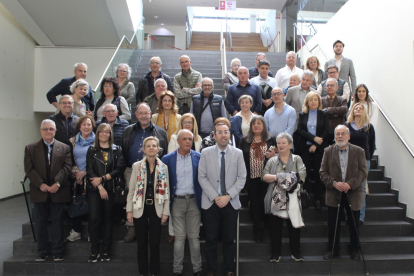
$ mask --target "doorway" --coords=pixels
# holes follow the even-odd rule
[[[174,48],[168,46],[174,46],[175,44],[175,36],[168,36],[154,35],[150,35],[155,39],[151,39],[151,49],[160,49],[173,50]]]

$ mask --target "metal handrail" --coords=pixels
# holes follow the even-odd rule
[[[327,55],[325,53],[322,48],[319,44],[315,45],[312,49],[309,49],[309,47],[306,41],[302,35],[302,33],[299,34],[302,39],[302,41],[304,41],[306,47],[311,54],[312,52],[315,48],[319,46],[319,47],[321,51],[325,57],[327,59],[328,59]],[[296,37],[296,30],[298,30],[299,29],[296,23],[293,23],[294,29],[294,37],[295,39]],[[296,42],[294,38],[294,50],[295,50]]]
[[[232,52],[233,50],[232,43],[232,39],[231,30],[229,25],[227,25],[226,33],[228,34],[229,48]]]
[[[384,117],[387,122],[398,137],[412,157],[414,158],[414,153],[406,142],[396,128],[392,123],[388,117],[373,96],[370,93],[369,97],[376,103],[379,110]]]

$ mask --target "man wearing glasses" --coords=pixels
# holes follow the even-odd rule
[[[102,120],[96,122],[96,129],[102,123],[108,123],[111,127],[113,132],[114,144],[119,145],[121,145],[121,140],[123,133],[124,129],[129,125],[128,121],[121,119],[118,115],[118,111],[116,105],[110,104],[108,104],[104,106],[104,110],[102,112],[103,116]]]
[[[84,63],[76,63],[74,66],[74,77],[70,78],[64,78],[57,84],[47,92],[46,96],[50,104],[52,104],[56,109],[58,106],[58,102],[56,97],[59,95],[71,95],[72,93],[70,90],[70,85],[74,82],[79,79],[86,79],[87,73],[87,65]],[[95,103],[93,95],[93,89],[89,86],[87,94],[82,99],[86,106],[86,110],[94,111]]]
[[[121,141],[121,145],[126,166],[124,173],[126,183],[129,183],[132,172],[132,165],[143,158],[143,154],[142,148],[144,139],[150,136],[158,137],[161,150],[158,155],[160,159],[167,153],[168,147],[168,141],[166,131],[162,128],[156,125],[151,122],[151,110],[148,104],[144,102],[140,102],[137,106],[135,114],[137,118],[138,122],[127,127],[124,130]],[[135,239],[135,233],[134,224],[127,222],[128,232],[124,239],[124,242],[129,243]]]
[[[296,124],[296,110],[284,102],[284,94],[281,88],[277,87],[272,90],[271,96],[274,104],[274,106],[265,112],[264,118],[266,122],[269,132],[276,137],[281,133],[286,132],[293,136]]]
[[[190,109],[190,113],[194,114],[197,122],[199,135],[203,138],[209,135],[213,130],[215,120],[220,117],[226,117],[226,111],[222,97],[214,94],[214,84],[211,78],[206,77],[202,79],[202,91],[199,95],[195,95],[192,99],[192,104]]]
[[[154,85],[156,80],[161,78],[165,80],[167,84],[167,89],[173,92],[173,82],[171,78],[167,75],[161,72],[161,68],[162,64],[160,57],[155,56],[150,59],[149,65],[151,71],[145,75],[142,79],[139,80],[137,89],[136,98],[136,102],[137,104],[144,101],[145,98],[153,94],[155,91]]]
[[[198,171],[198,181],[203,191],[201,203],[202,210],[203,224],[205,231],[205,245],[207,264],[207,276],[213,276],[219,274],[217,266],[217,249],[216,245],[220,231],[221,231],[223,243],[222,247],[223,253],[223,271],[225,276],[235,275],[235,243],[238,212],[241,206],[239,195],[245,184],[246,178],[246,169],[243,157],[242,151],[229,145],[230,131],[227,125],[220,123],[215,126],[214,133],[214,137],[216,141],[216,146],[212,146],[204,149],[201,154]]]
[[[337,95],[338,85],[338,81],[334,78],[327,78],[325,88],[326,88],[327,96],[321,98],[322,104],[322,109],[328,112],[329,120],[329,131],[328,142],[331,146],[334,142],[334,131],[337,126],[344,124],[345,120],[345,116],[348,111],[347,102],[345,97]]]
[[[42,139],[25,147],[24,164],[25,172],[30,181],[30,192],[31,202],[34,203],[34,211],[35,227],[37,242],[37,254],[36,261],[42,262],[47,260],[49,252],[48,218],[50,218],[51,225],[50,232],[51,251],[54,261],[62,261],[64,249],[64,209],[66,202],[70,202],[70,195],[68,179],[71,175],[72,165],[70,147],[60,142],[55,139],[56,125],[54,121],[47,119],[42,121],[40,131]]]
[[[184,55],[179,58],[181,68],[182,68],[181,72],[175,75],[174,80],[174,93],[177,98],[182,106],[181,114],[188,113],[190,110],[192,102],[192,96],[200,94],[202,90],[201,87],[202,75],[200,72],[196,71],[191,68],[191,59],[186,55]]]
[[[350,90],[349,84],[345,81],[341,79],[339,79],[339,74],[338,67],[335,65],[329,65],[327,71],[326,71],[328,79],[329,78],[333,78],[337,80],[338,84],[338,88],[336,94],[339,96],[344,96],[347,101],[348,102],[349,102],[351,93]],[[327,80],[325,80],[318,86],[317,91],[321,96],[321,97],[325,97],[327,94],[326,86],[327,82]]]
[[[71,146],[69,139],[73,137],[77,134],[76,127],[75,129],[76,121],[80,118],[72,113],[73,107],[73,102],[74,104],[73,98],[69,95],[63,95],[59,100],[59,107],[60,111],[57,113],[50,116],[49,115],[49,119],[55,122],[56,126],[56,133],[55,138],[59,141],[68,145]]]

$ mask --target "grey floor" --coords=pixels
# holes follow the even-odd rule
[[[3,276],[3,262],[13,255],[13,241],[21,237],[22,235],[22,224],[28,222],[29,218],[27,212],[24,196],[22,195],[17,197],[16,197],[2,201],[0,201],[0,268],[0,276]]]

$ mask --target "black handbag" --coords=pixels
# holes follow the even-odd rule
[[[89,206],[87,200],[86,195],[82,194],[83,195],[74,195],[72,201],[69,206],[68,211],[68,215],[71,217],[78,217],[89,213]]]
[[[310,204],[310,198],[308,192],[305,190],[301,190],[300,192],[300,196],[302,209],[308,209]]]
[[[116,185],[115,189],[115,193],[114,204],[125,205],[126,205],[128,192],[128,189],[126,188],[125,181],[123,178],[124,177],[118,177],[116,178],[115,179],[115,185]]]

